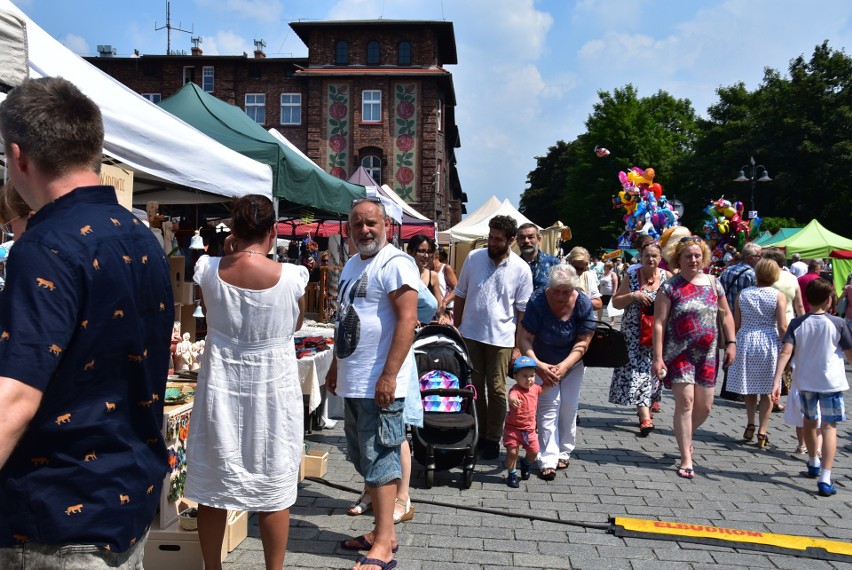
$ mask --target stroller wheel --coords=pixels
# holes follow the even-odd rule
[[[468,489],[472,486],[473,473],[473,469],[465,469],[463,475],[463,489]]]
[[[434,469],[427,469],[425,473],[425,487],[428,489],[432,489],[434,482]]]

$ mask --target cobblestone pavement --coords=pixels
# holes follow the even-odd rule
[[[417,509],[413,520],[396,526],[400,550],[396,557],[400,569],[601,568],[658,570],[715,567],[802,569],[841,568],[852,569],[852,565],[722,546],[711,546],[674,541],[616,537],[598,528],[615,515],[852,541],[852,436],[849,423],[839,423],[838,454],[832,473],[839,493],[830,499],[817,496],[815,480],[804,477],[805,459],[794,454],[796,441],[793,429],[783,425],[781,414],[774,413],[769,430],[772,446],[767,452],[740,440],[745,423],[743,405],[717,398],[710,417],[695,436],[696,479],[686,480],[676,477],[677,448],[672,430],[672,393],[664,392],[663,412],[655,417],[656,429],[648,438],[639,437],[635,411],[607,403],[611,370],[587,369],[582,390],[578,444],[569,467],[549,483],[533,477],[514,490],[505,485],[502,459],[478,464],[471,489],[460,491],[461,470],[438,473],[434,488],[425,490],[423,469],[415,460],[411,495]],[[339,541],[371,530],[372,516],[348,517],[344,510],[356,499],[361,483],[352,465],[346,461],[342,422],[333,428],[306,436],[312,448],[331,451],[326,480],[352,488],[352,493],[311,481],[301,483],[298,502],[294,508],[286,564],[288,568],[350,568],[358,555],[338,548]],[[251,516],[249,538],[226,558],[225,570],[263,569],[263,558],[256,516]],[[550,518],[570,524],[511,517],[466,510],[472,506],[516,514]],[[421,500],[445,502],[453,507],[422,504]]]

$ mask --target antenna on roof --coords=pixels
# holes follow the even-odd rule
[[[192,34],[194,31],[194,25],[192,30],[186,30],[181,28],[179,23],[177,27],[171,25],[170,12],[170,0],[167,0],[167,14],[166,21],[165,25],[158,27],[155,20],[155,32],[163,29],[167,29],[167,55],[172,55],[173,53],[170,47],[171,41],[171,30],[174,29],[174,30]]]

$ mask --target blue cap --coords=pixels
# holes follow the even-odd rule
[[[524,368],[538,368],[537,364],[531,357],[525,356],[520,356],[515,360],[513,368],[513,374]]]

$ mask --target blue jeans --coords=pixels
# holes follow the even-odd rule
[[[101,569],[142,570],[144,549],[148,534],[146,533],[135,545],[125,552],[113,552],[97,546],[77,544],[67,545],[55,545],[35,543],[28,543],[8,548],[0,548],[0,567],[4,570],[96,570]]]
[[[364,479],[367,485],[374,488],[386,485],[402,476],[400,457],[400,446],[405,436],[405,426],[403,418],[405,399],[398,399],[386,408],[379,408],[373,398],[344,398],[344,427],[349,457],[358,472]]]

